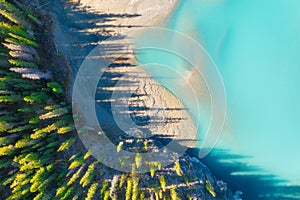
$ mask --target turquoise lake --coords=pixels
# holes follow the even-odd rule
[[[222,77],[226,91],[227,99],[227,115],[224,129],[222,135],[214,149],[203,161],[215,174],[226,181],[234,189],[241,189],[244,193],[244,199],[300,199],[300,63],[300,0],[189,0],[179,2],[176,9],[166,22],[165,27],[185,33],[201,43],[215,62]],[[138,60],[147,64],[147,58],[159,58],[165,64],[174,65],[174,56],[162,56],[160,51],[150,51],[140,55]],[[184,95],[178,98],[185,99]]]

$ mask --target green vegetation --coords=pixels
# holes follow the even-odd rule
[[[80,184],[83,186],[81,187],[85,187],[93,180],[95,173],[95,165],[98,163],[96,162],[95,162],[89,166],[88,169],[80,181]]]
[[[26,69],[35,69],[44,70],[40,67],[40,61],[37,55],[40,51],[37,39],[33,33],[43,24],[40,21],[30,9],[23,10],[19,5],[8,1],[0,0],[0,33],[1,31],[0,44],[1,59],[0,66],[0,105],[1,109],[0,122],[0,167],[2,180],[0,189],[1,199],[53,199],[56,195],[62,199],[67,199],[74,194],[75,187],[67,187],[67,183],[75,182],[76,175],[81,173],[79,170],[68,177],[66,173],[58,179],[59,174],[61,169],[67,169],[74,161],[70,161],[58,153],[67,150],[73,145],[76,140],[72,119],[70,116],[70,108],[61,106],[66,103],[62,103],[57,99],[64,99],[64,92],[61,86],[55,82],[42,79],[37,79],[23,78],[21,74],[11,69],[15,68]],[[64,133],[64,138],[59,138],[58,132]],[[82,174],[86,169],[82,169]],[[88,182],[85,182],[86,185],[92,181]]]
[[[164,192],[166,191],[166,187],[167,185],[164,177],[162,176],[160,176],[159,179],[161,187]]]
[[[216,192],[215,192],[213,187],[209,181],[207,179],[206,182],[205,187],[210,194],[214,197],[216,197]]]
[[[170,191],[170,195],[172,200],[180,200],[180,198],[179,198],[175,188],[172,188]]]
[[[106,167],[92,157],[90,152],[84,149],[80,143],[74,126],[70,103],[66,102],[64,89],[57,81],[48,79],[24,77],[20,71],[26,70],[30,73],[35,73],[34,69],[44,72],[47,66],[42,66],[43,51],[45,47],[40,45],[41,39],[33,33],[44,31],[43,22],[40,18],[39,14],[23,5],[21,1],[0,0],[0,122],[0,199],[32,199],[36,200],[53,199],[124,199],[133,200],[150,198],[152,191],[156,199],[180,199],[175,189],[170,189],[163,174],[157,174],[157,170],[162,170],[161,162],[148,163],[150,170],[149,176],[153,188],[143,188],[139,185],[143,180],[140,175],[135,173],[136,169],[140,168],[145,159],[142,153],[137,153],[132,168],[132,173],[122,174]],[[182,174],[179,161],[174,164],[175,173],[171,176],[181,179]],[[116,151],[121,151],[124,147],[124,142],[120,142]],[[141,140],[143,146],[146,151],[149,147],[148,142]],[[125,164],[127,158],[121,158],[120,163]],[[206,186],[207,190],[213,195],[211,187]],[[113,179],[117,173],[117,178]]]
[[[177,160],[175,163],[175,170],[178,176],[182,176],[180,164],[181,163]]]
[[[132,192],[132,186],[133,184],[132,179],[128,178],[130,179],[127,179],[126,192],[126,200],[130,200]]]

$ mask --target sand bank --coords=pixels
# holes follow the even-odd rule
[[[56,37],[57,47],[68,59],[74,75],[85,58],[94,45],[105,45],[105,51],[102,57],[115,57],[114,67],[107,68],[106,71],[108,81],[103,84],[99,87],[97,103],[98,102],[103,112],[111,113],[107,108],[110,103],[115,102],[117,107],[129,108],[129,112],[123,113],[124,109],[115,111],[119,119],[131,117],[140,127],[129,127],[124,124],[118,124],[125,133],[130,134],[130,132],[139,132],[147,134],[158,135],[177,140],[180,144],[185,146],[194,147],[196,143],[195,138],[197,130],[188,112],[183,105],[178,99],[149,76],[148,73],[136,65],[132,50],[126,38],[126,33],[136,28],[148,26],[152,26],[163,21],[171,12],[176,5],[177,1],[173,0],[156,0],[152,1],[146,0],[107,1],[102,0],[98,1],[91,0],[71,1],[67,1],[63,4],[57,0],[57,5],[61,5],[61,7],[56,6],[54,12],[60,13],[61,17],[57,19],[54,32]],[[105,130],[111,135],[119,136],[119,130],[110,116],[104,117],[102,124]],[[119,101],[113,98],[113,94],[119,91],[121,91],[125,94],[133,94]],[[116,36],[125,36],[125,39],[109,40],[101,40],[101,37]],[[131,84],[121,84],[123,83],[133,83]],[[76,29],[73,28],[76,23]]]
[[[110,23],[111,24],[116,25],[115,30],[118,33],[122,33],[126,32],[130,30],[127,26],[131,26],[131,28],[143,26],[153,26],[162,23],[168,16],[170,14],[177,4],[177,0],[125,0],[120,1],[120,0],[75,0],[71,0],[79,6],[86,9],[88,8],[93,11],[110,14],[120,14],[125,16],[123,18],[119,18]],[[136,17],[128,18],[125,17],[127,15],[136,15]]]

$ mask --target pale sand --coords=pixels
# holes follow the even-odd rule
[[[131,82],[135,84],[118,87],[116,86],[110,87],[110,86],[99,88],[103,91],[122,91],[125,93],[131,93],[136,94],[135,97],[112,99],[114,98],[97,100],[100,101],[113,102],[118,106],[125,109],[115,111],[117,115],[121,119],[119,124],[122,128],[122,130],[130,134],[130,132],[143,132],[147,129],[146,134],[161,135],[177,140],[182,146],[195,147],[196,143],[197,129],[190,115],[181,102],[167,90],[161,86],[154,80],[142,68],[123,65],[121,60],[118,67],[106,69],[111,73],[123,73],[122,77],[116,78],[112,81],[118,81],[118,85],[124,82]],[[90,13],[99,13],[125,15],[141,15],[137,17],[125,17],[117,18],[111,21],[105,22],[109,26],[104,30],[109,31],[113,31],[115,35],[125,35],[136,27],[147,26],[153,26],[164,21],[175,7],[177,2],[176,0],[97,0],[80,0],[80,3],[76,0],[72,0],[76,5],[76,9],[82,9]],[[109,41],[109,45],[122,45],[116,52],[106,52],[104,56],[115,56],[115,54],[124,54],[122,57],[128,58],[131,64],[136,64],[133,56],[133,52],[128,44],[128,39],[123,40]],[[128,115],[137,117],[150,116],[149,124],[141,127],[132,128],[122,123],[122,117],[128,118]],[[81,38],[62,31],[60,27],[64,25],[58,23],[55,27],[55,34],[58,43],[72,43],[72,38],[74,41]],[[78,63],[73,57],[67,48],[61,46],[60,50],[74,63]],[[113,134],[117,129],[107,121],[106,130]],[[123,112],[129,107],[144,107],[148,109],[132,110],[128,112]],[[85,32],[93,33],[98,30],[95,23],[95,28],[85,29]],[[107,43],[107,41],[102,41],[98,44],[102,45]],[[89,116],[86,116],[86,120],[89,121]],[[74,17],[76,20],[76,13]]]
[[[118,18],[114,21],[109,24],[125,26],[128,25],[135,27],[133,26],[153,26],[159,24],[164,21],[164,20],[171,12],[175,7],[177,3],[177,0],[78,0],[70,0],[75,3],[79,3],[79,5],[86,8],[88,7],[92,10],[103,13],[112,14],[120,14],[139,15],[141,16],[130,18]],[[117,28],[115,27],[114,31],[122,34],[131,30],[126,27],[121,27]]]

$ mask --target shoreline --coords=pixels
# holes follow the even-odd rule
[[[123,16],[130,15],[135,15],[135,18],[131,18],[117,19],[114,23],[122,26],[129,25],[128,27],[124,27],[122,28],[118,27],[116,31],[120,34],[124,34],[128,31],[130,31],[135,27],[142,27],[153,26],[157,25],[162,24],[167,17],[172,13],[178,4],[180,0],[164,0],[166,1],[156,0],[151,1],[143,0],[129,0],[121,2],[116,1],[112,1],[108,2],[104,0],[97,1],[89,0],[81,0],[79,4],[77,4],[79,7],[86,8],[88,7],[95,12],[107,13],[112,14],[122,14]],[[75,0],[71,0],[69,1],[78,2]]]
[[[58,16],[64,16],[55,20],[54,33],[57,47],[62,54],[68,58],[69,64],[73,69],[73,74],[75,74],[85,57],[91,50],[93,46],[100,45],[106,45],[109,47],[106,53],[104,51],[105,57],[120,52],[129,57],[121,57],[121,63],[112,63],[117,66],[121,64],[120,68],[111,68],[111,74],[121,74],[127,76],[131,82],[138,82],[148,90],[140,91],[134,87],[136,95],[142,97],[137,99],[142,103],[142,107],[150,107],[156,104],[159,106],[163,105],[162,109],[158,109],[159,113],[161,110],[165,111],[163,115],[178,118],[182,118],[187,121],[186,126],[177,126],[173,121],[166,124],[162,123],[159,127],[147,127],[151,131],[158,132],[157,137],[163,135],[169,137],[179,136],[175,139],[181,140],[184,142],[188,139],[184,134],[190,130],[194,131],[196,128],[194,123],[186,109],[182,109],[183,105],[173,94],[155,82],[144,70],[134,66],[135,61],[133,58],[132,50],[128,49],[129,45],[120,45],[120,39],[107,45],[103,42],[103,38],[107,37],[122,36],[130,29],[139,27],[140,21],[138,20],[134,22],[133,18],[144,16],[134,13],[123,13],[117,12],[113,13],[96,10],[92,6],[88,7],[81,7],[84,5],[76,5],[67,1],[67,7],[59,0],[54,0],[56,3],[61,4],[61,8],[54,7],[54,13]],[[208,169],[205,176],[197,175],[195,177],[206,179],[213,183],[215,188],[224,187],[219,192],[231,196],[231,192],[225,183],[215,178]],[[198,163],[200,166],[191,171],[197,173],[197,172],[207,168],[197,159],[186,153],[183,155],[194,161],[187,163]],[[104,131],[108,131],[116,139],[120,137],[117,129],[109,123],[105,122],[107,127]],[[167,13],[157,12],[162,20],[171,14]],[[149,15],[143,19],[147,22],[158,23],[158,20],[149,20]],[[192,144],[188,147],[195,147],[196,138],[191,138]],[[143,114],[144,116],[154,114],[145,109]],[[154,96],[155,98],[150,101],[149,98],[143,99],[142,96]],[[111,91],[110,85],[105,85],[104,90]],[[102,102],[110,103],[110,96]],[[132,92],[133,88],[127,87],[126,90]],[[203,182],[201,179],[199,187],[203,187]],[[132,77],[132,72],[140,77]],[[174,3],[172,8],[176,7],[175,1],[171,1]],[[166,130],[162,135],[160,130]],[[184,173],[192,172],[186,169]],[[122,27],[121,22],[127,25]],[[117,46],[119,52],[115,52]],[[96,18],[92,21],[91,16]],[[190,144],[184,143],[186,147]],[[135,115],[141,114],[132,112]],[[182,188],[183,193],[187,192]],[[74,30],[74,24],[76,24],[76,28]],[[84,119],[89,119],[87,115]],[[118,80],[114,77],[113,81]],[[166,168],[167,172],[170,169]]]
[[[160,2],[162,6],[149,8],[145,16],[140,12],[135,12],[135,10],[144,6],[149,6],[149,1],[139,1],[130,9],[126,9],[127,4],[114,7],[116,5],[106,3],[104,6],[102,1],[96,5],[92,4],[87,5],[90,1],[83,0],[80,5],[73,6],[74,4],[69,5],[69,10],[65,10],[65,16],[71,15],[74,19],[78,18],[82,21],[90,20],[89,12],[94,13],[99,13],[101,8],[105,12],[98,15],[115,16],[111,19],[107,20],[101,19],[108,28],[107,32],[112,34],[112,38],[116,35],[121,36],[119,39],[110,39],[102,41],[98,41],[97,45],[102,45],[107,47],[102,54],[107,57],[114,57],[118,60],[121,53],[126,62],[117,63],[124,66],[109,71],[115,74],[120,73],[125,77],[127,82],[135,82],[139,83],[138,89],[130,86],[121,89],[133,94],[137,91],[148,98],[140,97],[136,99],[141,102],[135,107],[138,107],[142,105],[157,112],[142,110],[138,115],[156,117],[155,114],[160,116],[159,123],[156,124],[157,128],[151,123],[142,129],[147,128],[154,136],[159,135],[163,135],[166,137],[171,137],[181,145],[191,148],[195,148],[197,141],[197,128],[190,115],[178,98],[165,88],[158,84],[157,81],[153,80],[145,70],[139,67],[134,67],[137,63],[130,45],[130,40],[121,38],[128,32],[147,22],[152,25],[155,23],[162,22],[166,17],[170,15],[172,9],[176,6],[178,1],[165,1],[165,3]],[[84,29],[87,24],[82,24],[83,27],[78,34],[71,34],[72,27],[66,29],[60,21],[62,19],[58,19],[54,28],[54,34],[56,37],[57,48],[69,59],[68,62],[71,67],[74,75],[85,58],[84,56],[74,55],[74,52],[82,52],[87,55],[92,48],[82,48],[82,47],[71,49],[69,47],[78,41],[82,42],[82,38],[87,37],[80,33],[87,31],[85,34],[90,34],[94,31],[99,31],[97,28],[93,29],[92,28]],[[109,128],[106,130],[115,136],[117,131],[113,126],[110,120],[104,122]],[[76,13],[76,9],[85,9],[87,13],[85,17]],[[112,85],[105,85],[104,89],[110,87],[110,90],[116,91],[119,89]],[[93,40],[87,39],[83,44],[96,43]],[[115,25],[119,23],[131,25],[127,27]],[[125,81],[120,78],[114,78],[114,82]],[[109,47],[119,46],[117,50],[115,48],[111,51]],[[127,103],[131,102],[133,98],[127,98]],[[124,131],[132,131],[127,126]],[[122,13],[122,10],[129,10],[128,13]],[[170,12],[161,12],[161,10],[167,10]],[[72,20],[66,24],[73,24]],[[70,84],[74,83],[75,76]],[[140,88],[144,88],[143,91],[138,91]],[[114,29],[113,35],[110,29]],[[126,108],[129,105],[122,105]],[[149,15],[151,10],[153,15]],[[111,13],[107,13],[110,9]],[[148,121],[153,123],[153,120]]]

